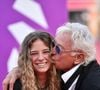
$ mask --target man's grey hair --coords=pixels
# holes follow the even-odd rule
[[[65,24],[58,28],[56,32],[56,35],[60,35],[58,34],[66,36],[66,33],[69,34],[67,33],[71,34],[71,38],[73,43],[74,44],[72,48],[74,49],[78,49],[81,50],[86,53],[86,56],[84,61],[84,65],[86,65],[90,62],[94,60],[95,60],[96,51],[95,46],[95,41],[90,31],[87,26],[79,23],[65,23]],[[65,39],[67,39],[66,37]]]

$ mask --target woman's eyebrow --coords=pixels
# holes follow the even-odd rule
[[[29,50],[32,52],[37,52],[39,50]],[[48,50],[49,52],[49,48],[47,49],[43,49],[42,51]]]

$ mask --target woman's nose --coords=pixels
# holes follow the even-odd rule
[[[44,58],[44,56],[41,52],[38,57],[39,60],[43,60]]]

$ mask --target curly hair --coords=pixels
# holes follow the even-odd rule
[[[20,77],[22,85],[22,90],[42,90],[40,89],[39,89],[39,85],[36,74],[35,75],[34,69],[32,65],[32,61],[30,59],[30,49],[32,45],[32,43],[33,43],[38,39],[42,40],[46,46],[48,46],[50,50],[53,48],[52,42],[53,38],[51,35],[46,32],[37,31],[33,32],[26,36],[26,37],[23,42],[21,47],[18,61],[18,65],[21,71],[21,79]],[[47,86],[45,90],[60,90],[60,84],[59,77],[56,71],[55,65],[52,63],[47,75],[48,75],[47,78],[46,86]]]

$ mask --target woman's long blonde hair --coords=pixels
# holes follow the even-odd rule
[[[37,32],[33,32],[28,35],[27,35],[22,44],[20,52],[18,61],[18,65],[21,71],[21,79],[20,77],[22,85],[22,90],[42,90],[40,89],[39,89],[39,85],[36,74],[35,73],[33,68],[32,63],[30,59],[30,49],[32,45],[32,43],[38,39],[42,40],[45,44],[45,45],[49,47],[50,49],[51,50],[53,46],[52,43],[53,37],[49,34],[45,32],[35,31]],[[46,83],[47,83],[47,89],[45,90],[60,90],[59,77],[57,74],[56,69],[54,64],[52,63],[50,68],[48,72],[48,76],[47,77],[48,79]]]

